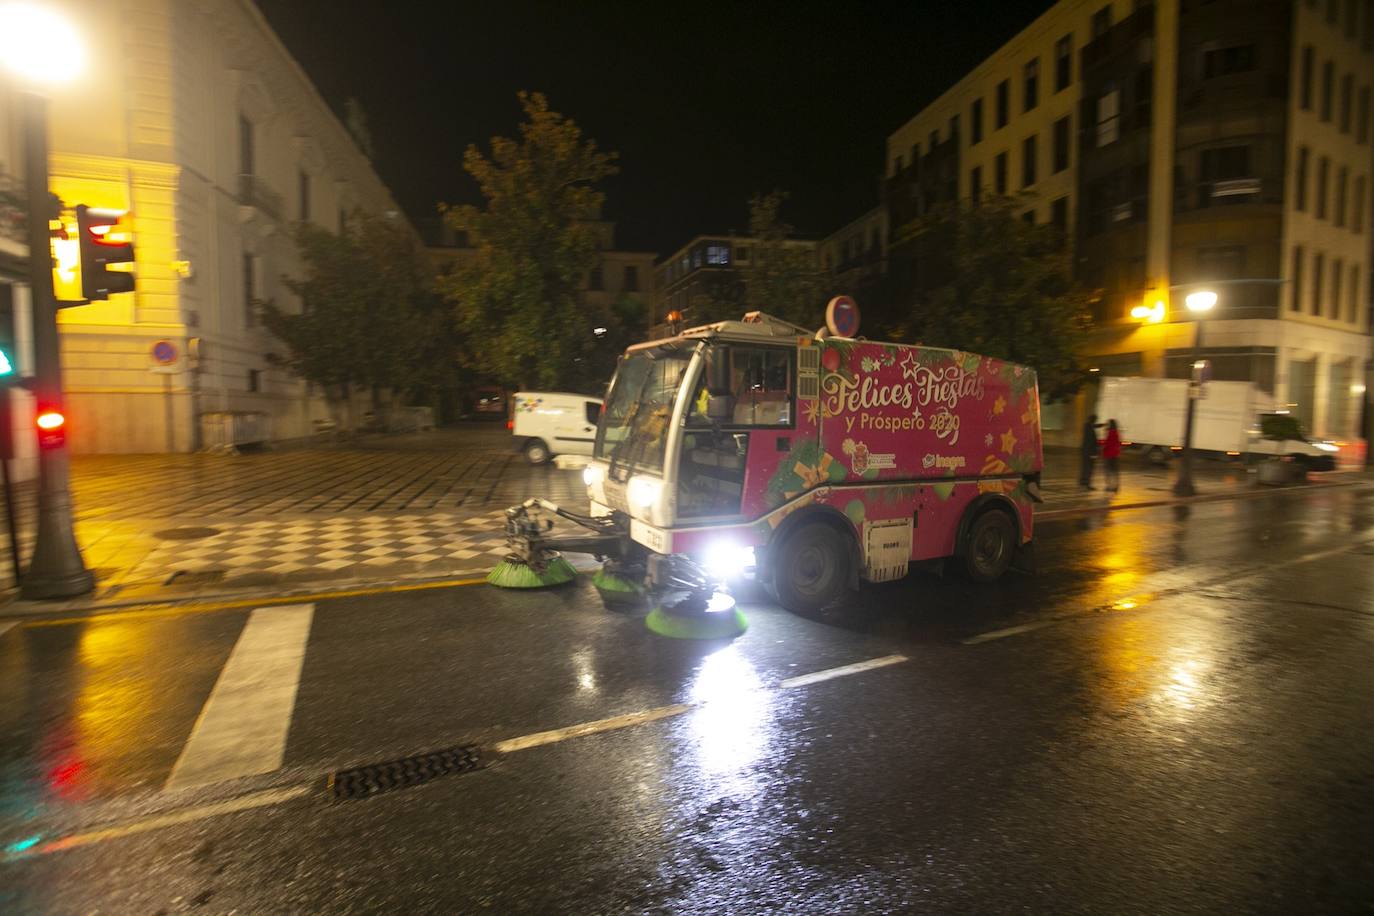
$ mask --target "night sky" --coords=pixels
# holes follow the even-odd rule
[[[672,5],[619,2],[459,2],[426,10],[421,3],[320,0],[258,0],[267,18],[337,113],[349,96],[359,99],[369,119],[379,174],[417,225],[433,220],[438,201],[469,201],[475,190],[460,166],[466,145],[513,132],[519,117],[517,89],[542,90],[553,108],[572,118],[604,149],[619,151],[621,174],[608,182],[606,217],[618,221],[620,247],[667,253],[695,234],[745,229],[749,195],[776,188],[792,192],[786,215],[805,237],[822,237],[875,204],[886,136],[1051,5],[1047,0],[939,0],[935,2],[766,2]]]

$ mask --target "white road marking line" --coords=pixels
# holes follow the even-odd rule
[[[273,772],[281,767],[315,605],[303,604],[254,609],[164,787],[168,792],[246,776]]]
[[[630,727],[683,714],[695,708],[701,704],[674,704],[638,712],[504,740],[493,745],[492,749],[501,753],[508,753],[534,747],[561,742],[572,738]]]
[[[69,835],[46,843],[39,843],[22,851],[6,853],[3,861],[9,862],[61,851],[236,812],[280,804],[305,795],[312,791],[312,786],[304,785],[283,789],[269,790],[224,801],[182,809],[170,813],[107,828]]]
[[[2,638],[6,633],[17,625],[19,621],[9,621],[7,622],[0,622],[0,638]]]
[[[1027,632],[1049,626],[1062,621],[1058,619],[1025,624],[987,632],[962,640],[963,645],[973,645]]]
[[[790,678],[781,682],[779,687],[787,689],[804,686],[908,661],[908,657],[899,653],[882,657]]]

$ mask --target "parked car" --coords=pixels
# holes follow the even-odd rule
[[[516,446],[531,464],[544,464],[557,455],[591,455],[602,408],[602,400],[578,394],[554,392],[518,392],[513,396],[511,420],[508,424],[514,434]]]
[[[500,387],[484,387],[476,389],[473,408],[475,417],[479,419],[499,419],[508,415],[507,398],[505,393]]]

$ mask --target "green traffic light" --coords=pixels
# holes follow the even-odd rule
[[[14,370],[12,363],[7,353],[2,349],[0,349],[0,376],[4,376],[12,374]]]

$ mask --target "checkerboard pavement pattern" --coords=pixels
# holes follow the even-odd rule
[[[387,577],[429,577],[466,572],[484,573],[505,557],[505,509],[461,517],[443,514],[374,515],[286,520],[278,518],[225,524],[201,529],[169,529],[134,567],[116,577],[112,585],[139,586],[191,584],[210,585],[260,584]],[[172,537],[182,530],[191,535],[214,532],[184,540]],[[560,520],[555,532],[574,527]]]

